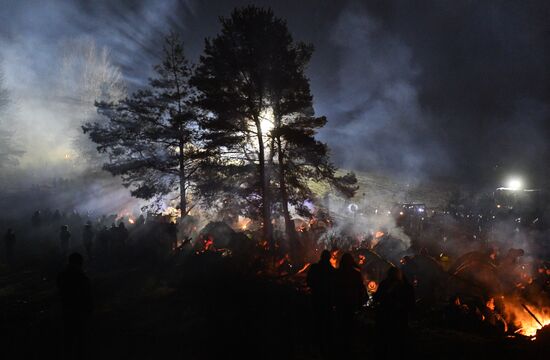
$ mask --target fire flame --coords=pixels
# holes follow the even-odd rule
[[[529,305],[523,306],[519,303],[512,301],[505,301],[505,316],[508,323],[513,325],[518,329],[514,332],[527,336],[535,336],[537,331],[544,326],[550,325],[550,307],[540,307],[533,305]],[[540,325],[528,312],[527,309],[533,313],[541,323]]]
[[[248,229],[252,223],[252,220],[248,218],[240,216],[239,216],[235,226],[236,229],[241,229],[239,230],[244,231]]]
[[[335,250],[331,252],[331,256],[330,261],[331,265],[335,268],[337,268],[338,264],[338,257],[340,250]]]
[[[495,309],[495,305],[494,298],[490,298],[486,303],[486,306],[489,310],[494,311]]]

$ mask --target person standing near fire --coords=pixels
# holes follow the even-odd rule
[[[351,351],[353,338],[355,333],[356,323],[356,314],[361,308],[368,298],[367,290],[363,282],[363,278],[358,266],[350,253],[345,253],[342,256],[335,278],[335,292],[336,326],[338,333],[338,346],[344,354],[340,353],[341,357],[348,358],[352,356]]]
[[[377,353],[380,358],[397,358],[402,356],[408,341],[408,317],[414,306],[415,302],[414,287],[408,282],[401,269],[392,266],[388,271],[386,278],[382,281],[373,297],[376,305],[376,326],[378,338],[376,342],[377,346]]]
[[[84,260],[81,254],[74,253],[69,256],[66,268],[58,275],[57,282],[58,291],[60,296],[61,304],[63,327],[63,331],[64,359],[83,359],[87,334],[87,328],[92,312],[92,297],[91,284],[90,280],[83,270],[83,264]]]
[[[311,290],[312,296],[312,304],[316,336],[322,357],[328,357],[331,349],[332,327],[332,314],[333,304],[335,268],[330,264],[331,254],[328,250],[324,250],[321,254],[319,262],[311,265],[307,275],[307,284]]]

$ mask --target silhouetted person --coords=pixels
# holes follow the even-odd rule
[[[102,257],[104,258],[108,256],[109,248],[109,231],[107,227],[103,226],[101,230],[99,232],[97,236],[97,241],[99,249],[100,252]]]
[[[117,260],[121,261],[124,254],[124,250],[129,237],[129,233],[123,221],[121,221],[112,235],[114,242],[112,250]]]
[[[139,226],[144,225],[145,223],[145,218],[142,213],[136,221],[136,225]]]
[[[38,210],[34,212],[31,218],[31,222],[33,226],[33,227],[37,228],[41,226],[42,220],[41,214],[39,210]]]
[[[376,332],[379,338],[377,340],[377,349],[378,355],[382,358],[391,358],[398,357],[403,355],[407,344],[408,336],[408,317],[414,306],[415,301],[414,294],[414,289],[404,276],[401,270],[396,267],[391,267],[388,271],[387,276],[380,284],[377,291],[374,295],[374,300],[377,305],[376,312]]]
[[[110,227],[109,230],[109,250],[112,255],[117,245],[118,235],[118,229],[115,223],[113,222]]]
[[[58,222],[60,221],[62,217],[61,212],[57,209],[56,209],[52,217],[52,219],[54,222]]]
[[[367,291],[364,285],[362,276],[359,269],[350,253],[345,253],[341,258],[339,267],[336,272],[335,285],[335,303],[337,326],[339,344],[344,352],[349,351],[351,341],[354,334],[355,324],[355,314],[361,307],[368,297]]]
[[[68,252],[70,242],[71,234],[68,229],[68,225],[62,225],[60,229],[60,235],[59,233],[61,251],[63,258],[65,258]]]
[[[168,224],[167,231],[170,243],[171,243],[173,249],[176,249],[177,247],[177,239],[178,231],[177,224],[173,221]]]
[[[83,257],[78,253],[74,253],[69,256],[68,266],[59,275],[57,279],[58,290],[61,298],[62,314],[64,337],[64,354],[66,359],[78,359],[83,357],[83,353],[86,325],[90,317],[92,310],[92,300],[90,280],[83,271]]]
[[[14,263],[14,250],[16,241],[16,237],[14,232],[12,228],[8,228],[4,238],[6,254],[6,260],[7,262],[11,267]]]
[[[307,274],[307,284],[311,290],[312,296],[312,303],[314,319],[314,323],[316,334],[316,339],[319,343],[322,356],[328,357],[331,349],[330,342],[332,338],[332,312],[333,306],[334,284],[335,270],[330,262],[331,254],[328,250],[324,250],[321,254],[320,259],[318,263],[312,264]]]
[[[126,246],[127,240],[128,242],[129,233],[124,223],[124,222],[121,221],[118,226],[118,232],[119,242],[120,242],[122,246]]]
[[[92,251],[93,247],[94,231],[92,225],[90,221],[88,221],[84,226],[82,235],[83,243],[86,253],[87,257],[89,261],[92,259]]]

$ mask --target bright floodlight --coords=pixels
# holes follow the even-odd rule
[[[523,185],[521,180],[517,178],[513,178],[508,181],[507,187],[512,190],[518,190],[522,189]]]

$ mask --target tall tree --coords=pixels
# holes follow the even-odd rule
[[[110,160],[103,167],[114,175],[120,175],[125,186],[130,187],[133,196],[146,199],[163,197],[174,192],[178,193],[181,218],[185,217],[193,207],[188,204],[189,193],[194,193],[199,167],[201,152],[197,144],[198,138],[197,112],[194,106],[194,91],[188,82],[193,70],[184,55],[183,46],[177,35],[173,33],[165,38],[162,63],[154,67],[156,76],[149,80],[149,86],[139,90],[131,96],[117,103],[100,102],[96,104],[99,113],[107,117],[108,121],[104,122],[86,123],[82,128],[98,146],[98,151],[107,153]]]
[[[198,104],[213,115],[205,120],[203,125],[208,131],[207,143],[210,148],[217,148],[222,154],[233,158],[228,168],[242,170],[230,173],[237,176],[237,187],[242,194],[251,204],[256,203],[260,210],[263,227],[263,237],[268,241],[272,239],[271,206],[271,197],[266,153],[269,149],[266,143],[267,133],[265,116],[271,106],[269,96],[270,83],[278,70],[272,67],[275,55],[291,45],[292,40],[285,23],[281,20],[274,17],[272,11],[250,6],[233,11],[230,18],[221,18],[222,31],[216,38],[205,40],[205,49],[192,82],[203,94]]]
[[[191,81],[201,93],[199,105],[212,114],[202,123],[207,132],[207,147],[219,151],[221,160],[214,167],[219,178],[218,183],[232,184],[234,192],[244,198],[246,203],[259,210],[263,224],[263,235],[266,240],[272,240],[272,205],[277,202],[282,205],[287,232],[294,237],[294,226],[291,221],[288,205],[306,197],[296,195],[309,188],[306,179],[313,180],[334,175],[334,168],[329,162],[326,146],[315,141],[313,129],[324,125],[324,118],[315,118],[311,112],[312,102],[308,80],[304,73],[304,68],[311,55],[312,47],[293,40],[284,21],[275,17],[271,10],[250,6],[234,10],[229,18],[221,18],[222,30],[218,36],[205,42],[205,49],[194,77]],[[298,155],[301,160],[291,161],[291,156]],[[278,180],[273,177],[279,174]]]
[[[302,43],[297,44],[276,55],[276,65],[280,73],[274,80],[270,90],[270,97],[273,108],[274,128],[271,134],[274,150],[272,156],[279,195],[279,201],[285,222],[285,230],[291,245],[296,243],[296,229],[290,215],[289,204],[293,205],[298,212],[307,213],[307,208],[302,205],[307,200],[313,200],[315,196],[311,189],[312,182],[325,182],[346,197],[352,197],[357,189],[355,175],[351,173],[341,176],[336,176],[336,169],[330,161],[329,150],[325,144],[315,139],[316,132],[325,125],[327,121],[325,117],[316,117],[313,110],[313,100],[308,79],[305,72],[313,51],[313,46]]]
[[[311,216],[308,208],[303,204],[308,200],[313,201],[317,200],[316,195],[312,190],[313,183],[325,183],[345,197],[353,197],[357,189],[357,180],[354,173],[348,173],[338,177],[334,164],[330,163],[329,152],[327,145],[315,139],[316,131],[326,123],[326,117],[302,116],[289,118],[278,121],[278,126],[273,132],[274,141],[276,149],[275,169],[277,185],[279,192],[279,201],[285,222],[285,229],[291,245],[295,244],[296,236],[295,225],[291,218],[289,210],[289,204],[293,206],[300,215]]]

